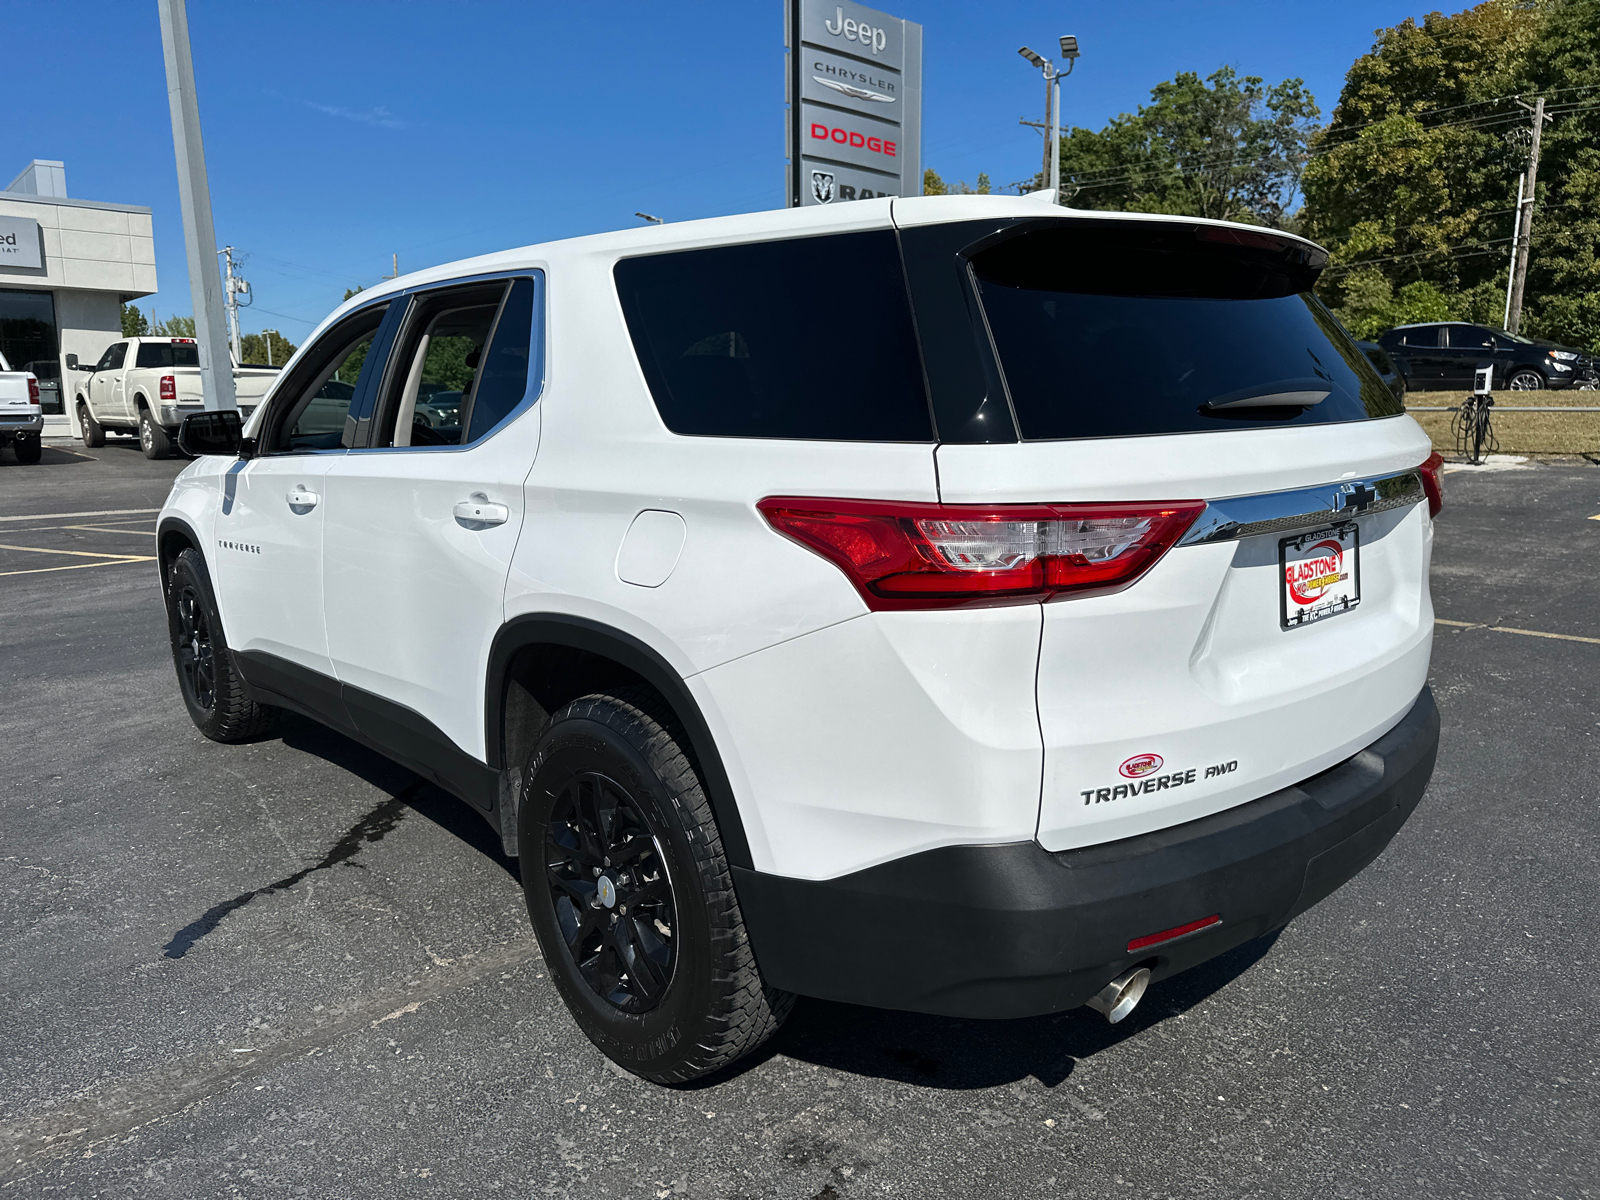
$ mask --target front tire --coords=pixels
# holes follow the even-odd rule
[[[86,448],[98,448],[105,445],[105,432],[103,428],[93,416],[86,403],[80,402],[77,408],[82,440]]]
[[[153,460],[167,458],[170,452],[171,442],[165,429],[153,417],[147,408],[139,411],[139,438],[142,451],[145,457]]]
[[[749,1053],[775,1033],[793,1006],[794,996],[765,986],[755,962],[716,825],[701,781],[673,715],[654,693],[639,687],[574,700],[554,715],[527,762],[518,825],[523,884],[531,920],[553,978],[579,1027],[604,1054],[629,1071],[659,1083],[681,1083],[709,1074]]]
[[[33,465],[39,463],[42,457],[42,442],[39,434],[18,434],[14,436],[13,446],[18,462],[27,465]]]
[[[173,657],[185,705],[197,729],[208,738],[225,744],[253,740],[271,730],[281,710],[252,701],[232,664],[203,556],[193,548],[182,551],[170,567],[166,600]]]
[[[1519,368],[1509,376],[1507,385],[1510,390],[1522,391],[1541,390],[1547,385],[1543,376],[1538,370],[1531,368]]]

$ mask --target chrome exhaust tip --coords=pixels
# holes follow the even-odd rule
[[[1105,1015],[1109,1023],[1114,1024],[1119,1022],[1131,1013],[1145,994],[1151,979],[1151,971],[1145,967],[1139,967],[1125,973],[1109,983],[1087,1001],[1088,1006]]]

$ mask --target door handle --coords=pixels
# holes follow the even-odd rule
[[[509,520],[510,513],[506,505],[489,502],[485,493],[475,493],[466,500],[456,503],[453,509],[454,518],[461,522],[479,526],[491,526],[503,524]]]
[[[320,497],[317,493],[306,488],[302,485],[297,485],[286,494],[286,501],[292,508],[310,508],[319,503]]]

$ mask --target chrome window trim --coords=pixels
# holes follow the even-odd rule
[[[1243,496],[1207,501],[1207,507],[1179,541],[1178,546],[1209,544],[1265,534],[1284,533],[1313,528],[1333,521],[1409,507],[1427,499],[1419,472],[1414,469],[1396,473],[1274,493]]]

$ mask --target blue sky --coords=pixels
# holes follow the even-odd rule
[[[273,326],[297,343],[352,285],[376,283],[398,253],[401,272],[507,247],[637,224],[636,209],[679,220],[781,206],[783,177],[782,0],[673,4],[496,3],[190,0],[189,12],[217,235],[242,251],[256,306],[242,317],[247,332]],[[1429,11],[1430,6],[1358,0],[1332,5],[1277,2],[956,3],[951,0],[902,0],[882,7],[925,25],[924,162],[952,181],[987,172],[998,186],[1036,171],[1042,143],[1017,118],[1042,116],[1042,82],[1015,52],[1025,42],[1044,52],[1062,32],[1078,35],[1084,55],[1062,89],[1066,121],[1093,127],[1148,100],[1150,87],[1184,69],[1207,74],[1224,63],[1269,80],[1303,76],[1327,114],[1352,60],[1370,48],[1374,29]],[[140,303],[162,315],[191,312],[155,0],[58,0],[7,8],[12,70],[25,61],[39,84],[12,98],[0,169],[6,179],[32,158],[64,159],[72,196],[152,207],[161,293]]]

